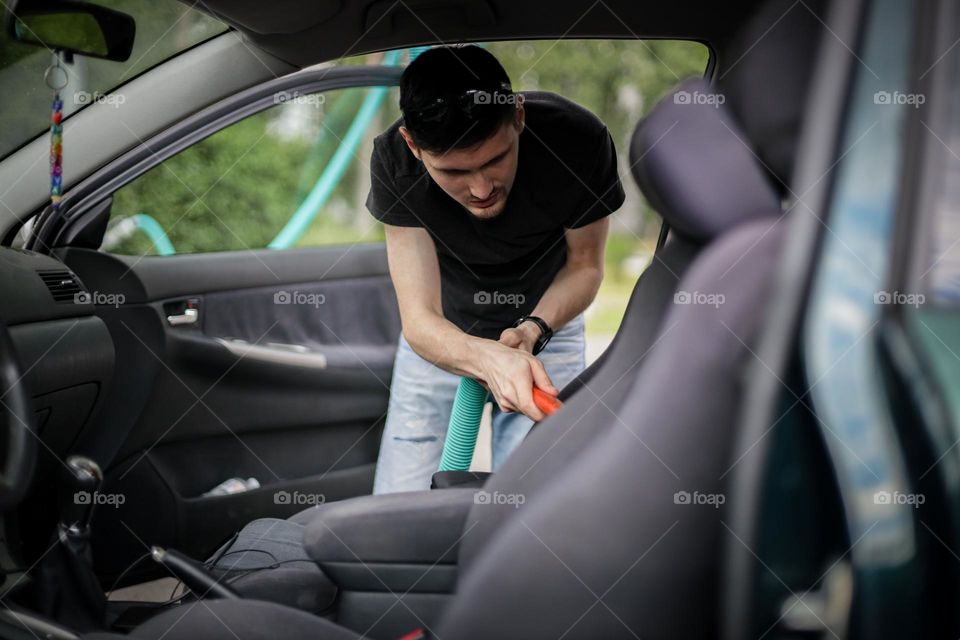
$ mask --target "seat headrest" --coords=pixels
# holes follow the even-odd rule
[[[695,241],[705,242],[749,219],[779,214],[779,198],[723,103],[724,99],[703,78],[685,82],[669,94],[638,124],[631,141],[630,160],[634,178],[649,202],[676,232]]]

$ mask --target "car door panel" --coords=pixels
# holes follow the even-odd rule
[[[137,258],[72,247],[59,253],[91,292],[122,294],[122,303],[96,306],[122,355],[113,389],[117,398],[102,418],[111,425],[129,424],[110,439],[89,440],[79,448],[108,461],[104,492],[123,495],[123,504],[97,512],[95,549],[111,549],[99,555],[97,570],[107,579],[119,574],[143,549],[142,543],[172,546],[202,558],[213,551],[226,537],[254,517],[284,517],[316,503],[369,493],[389,396],[391,374],[400,328],[399,315],[382,242],[281,251],[267,250]],[[203,496],[211,488],[232,477],[256,478],[261,488],[230,496]],[[170,316],[181,316],[188,302],[196,312],[194,322],[170,322]]]
[[[191,116],[113,161],[65,194],[60,217],[45,217],[31,243],[51,246],[94,295],[96,312],[108,328],[117,353],[111,399],[75,448],[99,461],[105,470],[104,491],[124,498],[95,512],[93,554],[97,572],[108,585],[152,545],[176,547],[200,559],[210,554],[231,534],[255,517],[286,517],[316,503],[370,493],[386,410],[400,323],[383,241],[296,248],[231,250],[184,248],[179,237],[176,255],[147,255],[99,250],[114,207],[124,216],[134,206],[153,213],[160,211],[147,193],[118,207],[116,193],[151,170],[173,175],[157,166],[226,129],[299,96],[352,88],[355,100],[366,87],[397,86],[401,67],[353,67],[305,70],[251,88]],[[257,186],[248,198],[237,196],[221,208],[199,207],[189,219],[179,209],[169,221],[181,234],[200,213],[216,220],[264,220]],[[229,478],[256,478],[260,487],[236,494],[213,496],[206,493]],[[156,574],[143,562],[125,574],[124,585]],[[224,167],[228,173],[257,145],[230,157]],[[224,234],[224,248],[237,245],[238,234]],[[171,185],[203,199],[181,179]],[[327,116],[343,119],[334,97]]]

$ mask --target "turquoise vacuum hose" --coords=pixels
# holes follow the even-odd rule
[[[453,406],[445,443],[438,471],[469,471],[475,447],[484,406],[487,396],[487,390],[474,379],[465,377],[459,383]]]

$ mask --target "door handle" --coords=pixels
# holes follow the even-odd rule
[[[805,637],[809,634],[818,634],[827,632],[839,638],[846,638],[852,605],[854,587],[853,582],[853,571],[849,561],[837,561],[823,577],[821,589],[791,595],[781,606],[782,627],[789,638],[796,634]]]
[[[183,309],[178,313],[167,314],[167,321],[170,326],[178,326],[194,324],[199,320],[199,299],[190,299],[180,303]]]
[[[178,314],[168,315],[167,318],[168,323],[172,326],[186,325],[195,323],[199,318],[198,310],[194,308],[186,308],[182,314]]]

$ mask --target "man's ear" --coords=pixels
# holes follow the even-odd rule
[[[414,141],[409,131],[404,126],[399,127],[399,131],[406,143],[409,149],[418,160],[421,160],[421,151]]]
[[[524,128],[525,124],[525,113],[524,108],[522,102],[517,104],[514,121],[514,126],[516,129],[518,134],[522,132]]]

